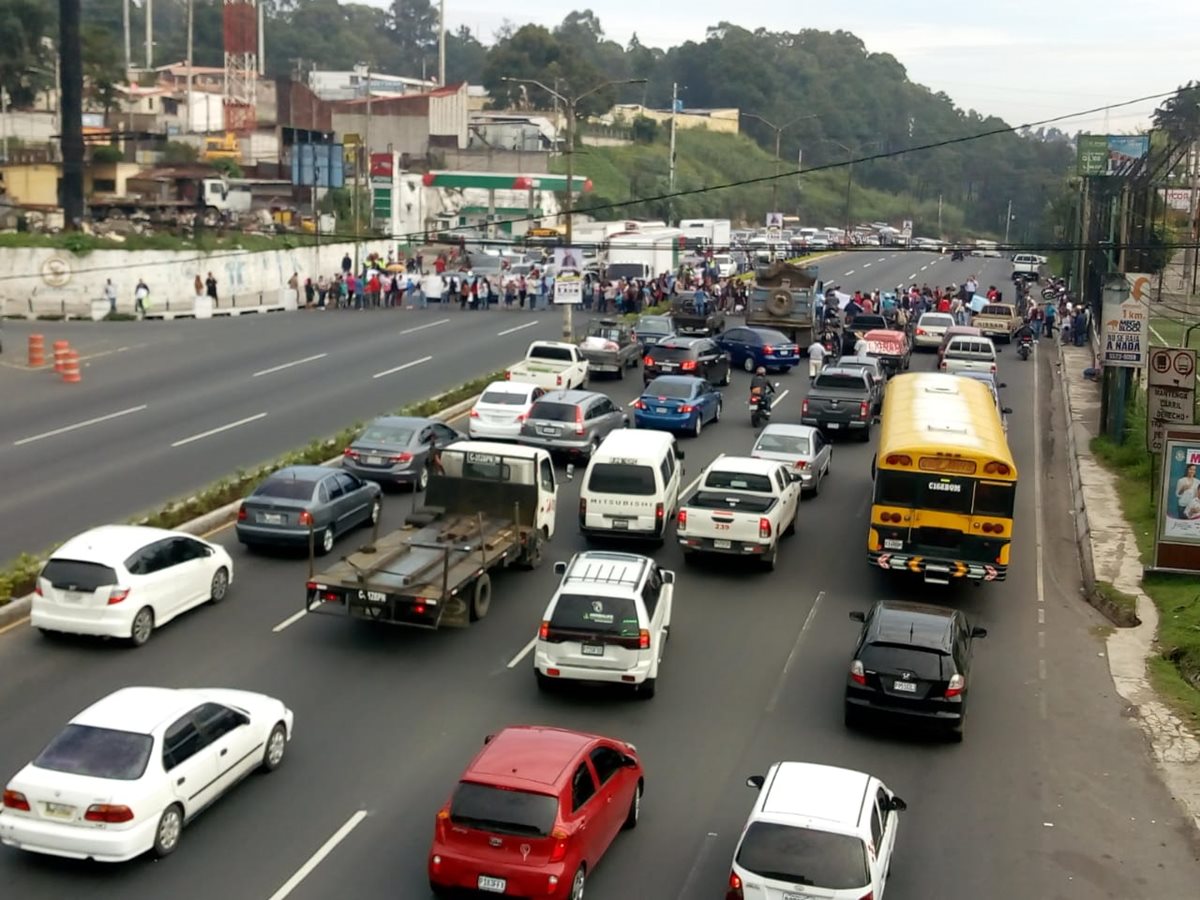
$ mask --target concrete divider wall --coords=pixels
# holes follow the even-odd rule
[[[91,316],[92,300],[103,297],[106,280],[111,278],[118,294],[118,311],[133,312],[133,292],[140,277],[150,289],[150,310],[191,309],[195,298],[194,281],[197,274],[204,280],[211,271],[218,281],[218,309],[234,305],[242,307],[284,303],[283,295],[292,274],[297,272],[301,280],[340,272],[341,260],[347,253],[354,258],[354,243],[332,243],[291,249],[255,252],[228,250],[205,253],[194,251],[147,251],[97,250],[79,256],[64,250],[45,248],[0,248],[0,315],[52,315]],[[360,260],[373,251],[386,256],[388,241],[364,242],[359,249]]]

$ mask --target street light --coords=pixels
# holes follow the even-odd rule
[[[744,112],[740,114],[747,118],[757,120],[775,132],[775,178],[772,182],[771,211],[777,211],[777,191],[780,172],[781,155],[781,138],[783,131],[801,121],[820,118],[816,113],[797,117],[780,126],[759,115]]]
[[[847,180],[845,204],[845,230],[846,240],[850,240],[851,230],[851,194],[854,157],[857,153],[863,152],[863,147],[856,151],[838,141],[826,138],[825,140],[836,145],[847,153],[850,158],[847,165]],[[881,142],[872,142],[864,146],[876,146]]]
[[[508,83],[530,85],[540,88],[563,104],[566,110],[566,182],[565,206],[566,228],[565,241],[567,246],[571,246],[573,239],[573,175],[574,133],[577,104],[584,99],[609,87],[637,84],[645,84],[647,80],[643,78],[605,81],[573,97],[568,97],[535,79],[502,77],[501,80]],[[563,337],[570,341],[573,336],[573,305],[563,303]]]

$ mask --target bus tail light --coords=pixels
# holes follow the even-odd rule
[[[991,461],[984,465],[984,474],[994,474],[1004,476],[1011,474],[1011,467],[1005,463],[997,461]]]
[[[912,466],[912,457],[906,454],[889,454],[885,460],[888,465],[897,465]]]

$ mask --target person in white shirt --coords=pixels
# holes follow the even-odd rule
[[[809,361],[809,375],[810,379],[816,377],[822,369],[827,352],[820,340],[814,340],[807,350]]]
[[[854,355],[857,357],[864,357],[868,355],[868,344],[862,335],[858,335],[854,345]]]

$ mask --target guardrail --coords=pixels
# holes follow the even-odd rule
[[[298,292],[288,287],[269,290],[242,293],[214,301],[206,296],[187,296],[165,299],[151,297],[143,318],[165,320],[184,318],[202,319],[296,310],[298,306]],[[56,317],[64,319],[87,319],[98,321],[106,317],[112,310],[110,302],[102,298],[70,297],[41,297],[33,296],[25,299],[4,298],[0,303],[0,314],[7,318],[36,319],[46,317]],[[136,302],[131,298],[117,300],[116,312],[123,315],[136,315]]]

